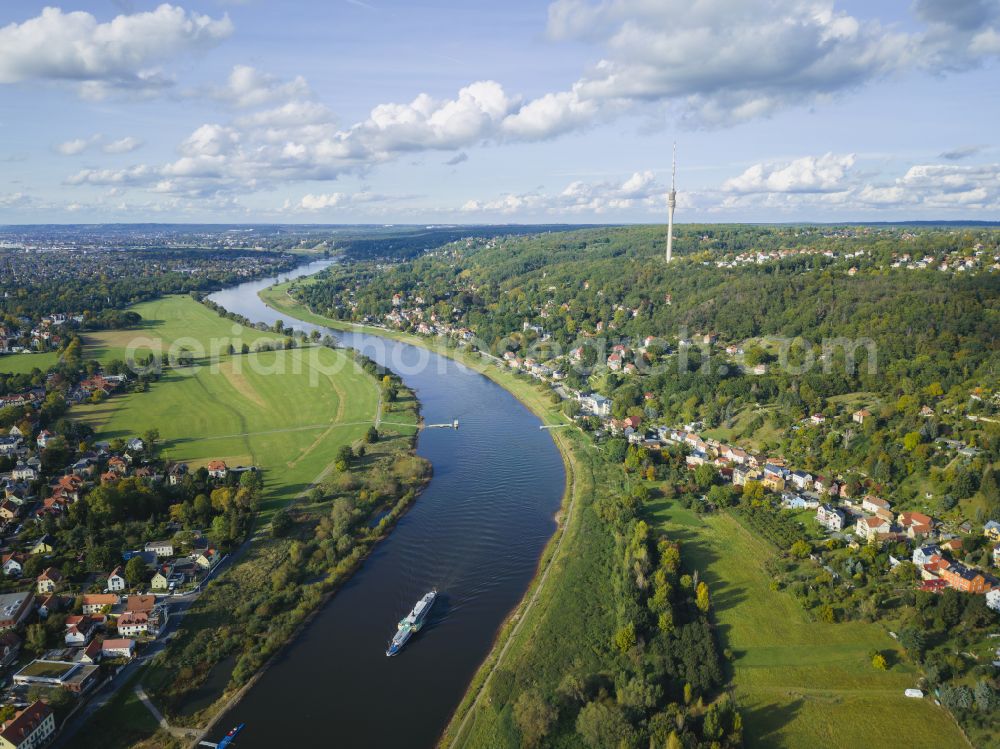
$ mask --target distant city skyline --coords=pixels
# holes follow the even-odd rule
[[[295,0],[191,0],[168,4],[135,0],[25,2],[0,6],[0,223],[89,222],[485,223],[502,222],[666,222],[672,143],[678,144],[676,221],[788,221],[1000,220],[1000,99],[1000,0],[831,1],[825,0],[717,0],[693,5],[685,0],[562,0],[481,5],[445,0],[432,5],[375,0],[316,3]]]

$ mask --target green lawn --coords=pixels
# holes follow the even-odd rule
[[[59,353],[55,351],[27,354],[5,354],[0,357],[0,372],[14,374],[28,374],[36,368],[43,372],[56,364],[59,359]]]
[[[902,690],[917,684],[918,672],[893,657],[891,670],[879,673],[872,668],[868,655],[871,650],[899,652],[895,642],[877,625],[855,622],[833,624],[814,622],[789,594],[771,590],[763,562],[774,551],[726,513],[702,517],[663,500],[651,505],[652,515],[672,537],[681,541],[684,564],[697,567],[702,578],[709,583],[722,644],[735,654],[733,680],[744,715],[747,745],[763,747],[955,747],[967,745],[949,715],[930,701],[905,698]]]
[[[360,439],[375,419],[378,401],[378,385],[343,352],[317,346],[257,354],[209,357],[213,340],[222,340],[214,348],[227,351],[230,337],[253,344],[258,339],[281,340],[281,336],[243,328],[233,331],[233,323],[187,297],[169,297],[134,307],[146,321],[140,330],[105,332],[86,337],[86,357],[103,360],[123,358],[131,340],[139,336],[159,342],[151,345],[166,350],[174,342],[183,340],[190,350],[207,352],[194,367],[170,370],[146,392],[115,396],[102,403],[74,407],[72,415],[94,425],[100,439],[142,435],[149,427],[159,429],[164,456],[197,466],[217,457],[232,465],[253,464],[263,467],[269,508],[288,500],[308,486],[332,463],[338,446]]]

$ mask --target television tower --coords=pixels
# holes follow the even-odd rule
[[[669,263],[672,259],[673,227],[674,212],[676,205],[676,143],[674,143],[673,150],[673,158],[671,188],[668,197],[668,231],[666,253],[666,262]]]

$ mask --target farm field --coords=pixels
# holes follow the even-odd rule
[[[832,624],[812,621],[790,594],[771,590],[763,562],[772,552],[771,547],[744,528],[734,517],[721,513],[703,517],[681,507],[661,501],[650,504],[651,516],[671,537],[681,542],[685,563],[698,569],[700,577],[709,583],[722,646],[734,652],[733,677],[737,697],[744,714],[747,747],[842,747],[846,746],[915,747],[959,747],[967,745],[948,713],[926,700],[904,698],[903,689],[916,685],[917,671],[898,662],[884,673],[873,670],[868,653],[873,650],[897,651],[896,643],[878,625],[856,622]]]
[[[377,384],[343,351],[308,346],[303,348],[241,355],[218,354],[213,360],[196,356],[195,366],[165,370],[161,379],[151,384],[149,392],[114,396],[101,403],[74,407],[72,415],[93,425],[99,439],[129,438],[154,427],[159,430],[163,455],[196,467],[218,457],[231,465],[258,465],[264,469],[267,502],[261,509],[274,509],[305,489],[322,474],[333,461],[338,446],[359,440],[376,419],[379,398]],[[230,337],[252,344],[259,340],[280,340],[284,337],[247,328],[234,328],[234,324],[188,297],[171,297],[135,306],[145,322],[139,330],[101,332],[85,337],[85,357],[101,360],[124,359],[128,343],[138,335],[157,340],[165,351],[174,342],[182,343],[194,352],[211,351],[212,338],[227,339],[216,347],[227,351]],[[151,345],[138,353],[147,354]]]

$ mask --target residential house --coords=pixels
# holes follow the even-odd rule
[[[933,519],[929,516],[925,514],[917,512],[902,512],[898,516],[896,521],[906,535],[912,539],[919,535],[924,536],[929,535],[933,529]]]
[[[988,520],[983,527],[983,535],[994,542],[1000,542],[1000,522],[993,520]]]
[[[936,544],[925,544],[914,549],[912,556],[912,560],[913,564],[922,569],[926,565],[931,563],[936,559],[941,557],[941,550]]]
[[[112,571],[107,580],[107,587],[109,591],[116,592],[120,592],[126,590],[127,586],[127,581],[124,575],[123,567],[119,566]]]
[[[49,534],[45,534],[34,543],[30,550],[31,555],[40,554],[49,554],[53,552],[55,547],[55,540]]]
[[[172,542],[167,540],[155,541],[150,542],[145,545],[145,551],[154,553],[157,558],[172,557],[174,554],[174,547]]]
[[[34,467],[24,462],[19,461],[11,472],[12,478],[13,478],[19,481],[32,482],[38,478],[38,473]]]
[[[131,595],[127,597],[125,609],[126,613],[143,613],[148,614],[153,611],[156,605],[156,599],[154,595]]]
[[[60,570],[54,567],[49,567],[40,574],[36,581],[37,592],[40,594],[49,594],[55,592],[62,584],[63,580],[63,576]]]
[[[798,490],[805,490],[807,486],[809,486],[812,481],[812,476],[807,472],[796,470],[791,473],[790,476],[792,482]]]
[[[119,634],[130,637],[146,634],[149,630],[149,614],[144,612],[132,611],[126,611],[122,616],[118,618],[117,627]]]
[[[50,440],[52,440],[56,435],[48,430],[43,429],[36,438],[36,443],[39,448],[45,449]]]
[[[9,499],[6,498],[0,501],[0,521],[5,522],[10,522],[15,520],[21,515],[21,506]]]
[[[611,400],[597,393],[593,393],[586,396],[582,396],[579,400],[582,410],[598,417],[605,418],[611,416]]]
[[[0,729],[0,749],[38,749],[48,743],[56,731],[54,713],[51,707],[41,700],[37,700],[26,708],[15,713],[14,717],[4,723]]]
[[[864,408],[857,411],[852,414],[852,420],[859,424],[864,424],[865,420],[870,418],[872,415],[870,411]]]
[[[51,593],[41,598],[38,607],[38,614],[40,618],[45,619],[52,613],[58,613],[63,607],[63,600],[57,593]]]
[[[767,488],[776,493],[784,490],[785,486],[784,469],[769,463],[765,465],[763,472],[763,485]]]
[[[151,579],[151,588],[155,590],[167,590],[169,586],[169,581],[168,572],[162,569],[155,573]]]
[[[880,517],[876,516],[867,516],[861,518],[857,522],[855,531],[856,535],[864,539],[870,543],[876,540],[880,534],[889,534],[892,530],[891,523]]]
[[[101,642],[95,636],[79,653],[78,658],[79,662],[89,664],[96,664],[100,662],[103,653]]]
[[[833,532],[840,532],[844,529],[845,519],[844,513],[839,509],[827,504],[823,504],[817,510],[817,522],[826,529]]]
[[[796,510],[803,509],[811,509],[816,508],[820,505],[818,501],[803,496],[795,492],[789,491],[783,491],[782,496],[781,503],[784,508]]]
[[[217,564],[220,558],[220,554],[213,548],[208,548],[200,552],[193,554],[191,558],[199,567],[205,570],[210,570]]]
[[[94,637],[100,622],[88,615],[75,615],[67,617],[65,625],[64,641],[67,647],[77,647],[86,645]]]
[[[11,576],[22,577],[22,572],[23,564],[26,558],[25,555],[18,552],[12,552],[2,556],[2,570],[4,575]]]
[[[104,640],[102,644],[102,656],[108,658],[119,658],[123,657],[130,660],[134,657],[135,653],[136,644],[135,640],[126,638],[110,638]]]
[[[176,486],[182,482],[184,477],[188,472],[188,467],[186,463],[177,463],[170,466],[167,472],[168,483],[172,486]]]
[[[228,472],[228,468],[225,462],[221,460],[212,460],[207,465],[207,470],[210,477],[218,479],[225,478]]]
[[[862,509],[871,513],[875,513],[879,510],[891,510],[891,503],[883,499],[870,495],[864,497],[862,504]]]
[[[120,603],[120,598],[117,594],[111,593],[106,594],[85,594],[82,598],[82,610],[84,614],[101,614],[109,608],[116,606]]]

